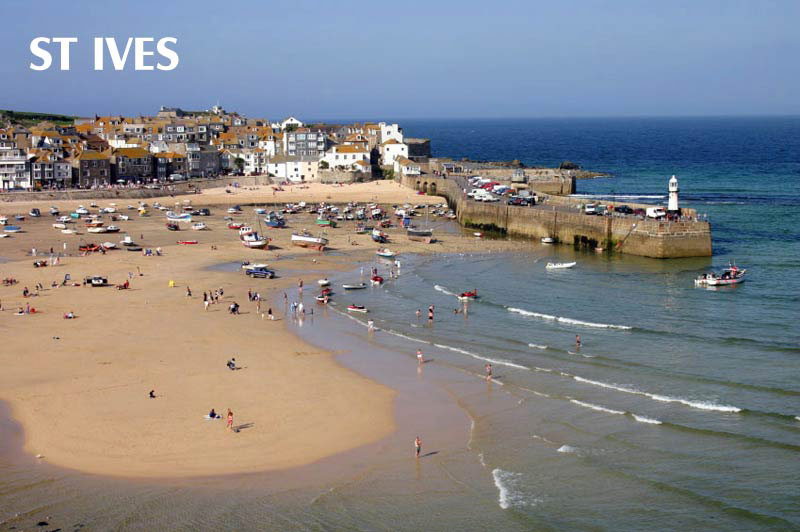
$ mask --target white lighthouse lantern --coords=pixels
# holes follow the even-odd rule
[[[668,212],[676,212],[679,210],[678,201],[678,194],[679,190],[678,181],[674,174],[669,181],[668,188],[669,192],[668,201]]]

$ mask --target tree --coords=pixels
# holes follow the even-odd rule
[[[580,169],[580,165],[577,164],[570,161],[564,161],[560,164],[559,168],[565,170],[576,170]]]
[[[296,125],[298,124],[290,123],[286,125],[285,130],[287,132],[292,132],[296,130],[298,126]]]
[[[383,171],[383,178],[387,180],[394,179],[394,170],[390,168]]]
[[[244,159],[240,157],[236,157],[234,161],[235,166],[239,172],[242,172],[244,167],[245,162]]]
[[[329,168],[329,164],[328,162],[324,160],[319,163],[319,168],[322,169],[327,169]]]

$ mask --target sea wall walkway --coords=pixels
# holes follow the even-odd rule
[[[671,258],[712,256],[711,231],[709,222],[698,220],[695,210],[685,209],[682,221],[663,221],[643,218],[638,216],[591,216],[583,214],[579,209],[579,202],[569,198],[544,194],[542,203],[532,207],[512,206],[502,203],[486,203],[474,201],[466,196],[467,184],[463,178],[446,178],[424,175],[420,176],[403,176],[399,179],[403,185],[425,193],[444,196],[455,211],[459,222],[464,226],[501,231],[512,235],[534,238],[550,237],[561,243],[594,249],[599,248],[610,251],[654,258]],[[531,185],[535,191],[542,193],[534,181]],[[544,190],[552,190],[553,186],[548,186]]]

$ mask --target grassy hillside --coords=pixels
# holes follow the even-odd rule
[[[24,126],[31,126],[43,121],[47,121],[62,125],[72,124],[77,117],[66,115],[32,112],[25,112],[9,110],[0,110],[0,124],[8,121],[14,124],[18,124]]]

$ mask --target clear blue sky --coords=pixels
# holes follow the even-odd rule
[[[162,105],[204,110],[219,100],[226,109],[271,119],[291,114],[315,118],[494,117],[800,114],[800,1],[736,0],[646,1],[612,0],[561,1],[455,0],[348,1],[182,1],[87,2],[0,0],[3,24],[0,40],[0,108],[84,114],[152,114]],[[173,72],[136,72],[132,70],[94,72],[92,37],[177,37],[180,65]],[[70,71],[32,72],[29,42],[36,36],[76,36]]]

